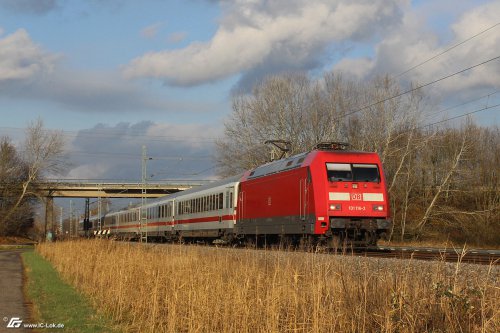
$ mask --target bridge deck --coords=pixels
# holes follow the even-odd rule
[[[36,187],[42,194],[42,196],[51,197],[63,197],[84,198],[91,197],[128,198],[135,198],[146,197],[151,198],[163,196],[185,190],[197,186],[203,185],[203,183],[197,182],[180,184],[168,183],[148,183],[144,184],[140,183],[94,183],[72,182],[55,182],[49,182],[37,183]],[[147,194],[142,194],[144,188]]]

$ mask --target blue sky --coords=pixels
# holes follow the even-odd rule
[[[500,22],[500,1],[442,0],[190,0],[0,0],[0,134],[20,139],[29,121],[41,118],[48,129],[64,130],[71,166],[62,177],[76,179],[139,179],[141,148],[144,144],[155,159],[150,165],[151,173],[172,178],[213,178],[213,141],[222,134],[224,121],[231,112],[231,92],[235,89],[249,89],[253,83],[269,74],[298,70],[317,75],[333,69],[364,81],[378,74],[397,74]],[[425,83],[500,55],[500,25],[405,75],[401,79]],[[442,82],[425,91],[433,98],[438,109],[489,94],[500,89],[500,61],[496,61],[463,75]],[[452,115],[468,112],[500,101],[500,93],[455,110]],[[499,125],[499,108],[478,113],[475,120],[484,125]]]

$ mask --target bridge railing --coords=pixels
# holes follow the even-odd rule
[[[140,181],[126,179],[56,179],[46,179],[36,184],[43,185],[41,184],[51,185],[84,186],[115,186],[119,185],[128,186],[132,185],[137,186],[141,186],[144,184]],[[198,186],[208,184],[214,181],[212,180],[203,180],[181,179],[174,179],[170,180],[161,180],[149,181],[146,183],[147,187],[176,186]]]

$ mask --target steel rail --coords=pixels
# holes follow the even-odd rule
[[[353,248],[352,252],[357,255],[369,257],[378,257],[402,259],[433,260],[443,261],[489,265],[500,265],[500,250],[464,249],[435,248],[423,247],[399,247],[377,246],[379,247]]]

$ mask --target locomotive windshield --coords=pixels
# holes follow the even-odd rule
[[[371,182],[379,182],[380,180],[378,168],[377,164],[360,164],[338,163],[326,163],[327,171],[327,176],[329,181],[348,181]]]

